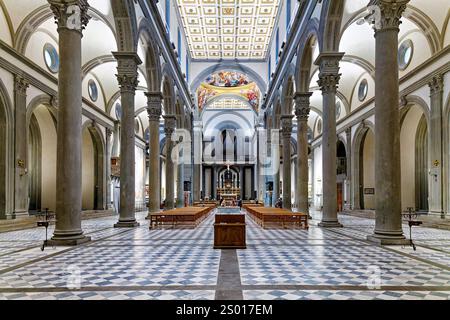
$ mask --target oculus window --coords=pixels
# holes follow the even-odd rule
[[[405,70],[411,62],[413,54],[413,43],[410,39],[403,41],[400,46],[398,52],[398,59],[399,69],[401,70]]]
[[[121,105],[118,101],[115,106],[115,115],[118,120],[120,120],[122,115],[122,110]]]
[[[58,53],[56,49],[52,44],[48,43],[46,43],[43,48],[43,55],[45,63],[49,71],[53,73],[57,73],[59,68],[59,57]]]
[[[88,92],[90,99],[94,102],[96,102],[98,98],[98,88],[96,83],[94,80],[90,79],[88,83]]]
[[[368,92],[368,83],[366,79],[363,79],[360,83],[358,90],[358,98],[360,102],[364,101],[366,99]]]

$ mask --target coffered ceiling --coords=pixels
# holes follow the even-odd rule
[[[185,32],[191,55],[193,59],[204,60],[232,60],[236,59],[245,60],[260,60],[266,57],[280,6],[280,0],[177,0],[177,5]]]

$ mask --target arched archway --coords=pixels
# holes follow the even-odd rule
[[[422,107],[417,104],[407,105],[402,118],[400,135],[401,157],[401,176],[402,210],[406,210],[409,206],[418,211],[428,211],[428,150],[428,123],[426,114],[423,111]]]
[[[104,146],[102,137],[100,131],[92,122],[88,121],[84,125],[82,133],[82,195],[82,210],[105,210],[105,181]]]
[[[338,139],[336,149],[336,157],[337,191],[337,204],[338,212],[343,211],[344,205],[344,189],[346,176],[347,172],[346,173],[347,163],[346,150],[345,145],[342,140]]]
[[[369,122],[365,120],[357,129],[353,138],[352,151],[352,208],[356,210],[361,209],[375,209],[374,187],[375,183],[374,156],[375,147],[374,142],[374,126]]]
[[[11,138],[12,127],[11,129],[12,122],[10,110],[11,110],[11,103],[1,80],[0,78],[0,219],[6,218],[10,210],[11,203],[9,206],[12,195],[8,186],[11,185],[11,172],[10,167],[12,159],[12,147]]]
[[[56,208],[56,165],[57,145],[56,118],[51,105],[40,103],[38,100],[36,105],[32,102],[28,109],[27,119],[28,123],[28,155],[29,195],[29,208],[30,212],[47,208],[53,212]]]

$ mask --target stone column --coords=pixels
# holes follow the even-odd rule
[[[213,199],[216,199],[217,197],[217,186],[218,180],[217,178],[218,174],[217,169],[217,165],[215,164],[213,165],[212,174],[213,174],[212,191]]]
[[[284,115],[281,117],[282,127],[282,133],[283,155],[283,208],[290,210],[292,209],[291,192],[291,150],[290,146],[292,130],[292,121],[293,115]]]
[[[26,92],[29,85],[27,81],[23,77],[16,75],[14,79],[14,96],[15,112],[14,116],[15,122],[15,129],[14,133],[15,141],[15,170],[14,193],[14,207],[13,218],[29,214],[28,213],[28,199],[29,195],[28,186],[28,178],[27,169],[28,165],[27,160],[28,136],[26,133],[28,132],[26,117],[26,99],[27,95]]]
[[[120,162],[120,201],[119,220],[113,227],[135,227],[139,225],[136,221],[135,214],[135,114],[135,92],[138,82],[138,77],[137,66],[142,63],[137,54],[133,52],[112,52],[118,63],[117,72],[117,77],[120,87],[122,111],[121,121]]]
[[[352,206],[352,197],[351,193],[352,185],[352,174],[351,176],[352,167],[351,160],[352,156],[352,152],[351,127],[350,127],[345,130],[346,134],[347,147],[346,154],[346,199],[347,203],[344,205],[345,210],[351,210]]]
[[[323,132],[322,136],[323,178],[323,205],[322,220],[319,224],[320,227],[341,227],[337,217],[337,201],[336,160],[336,145],[337,141],[336,128],[336,110],[335,105],[336,101],[335,97],[340,76],[339,71],[339,62],[345,53],[325,52],[320,54],[315,63],[320,70],[318,83],[322,91],[323,101]]]
[[[309,215],[308,190],[308,180],[309,176],[308,165],[308,121],[310,110],[310,98],[312,93],[309,92],[305,93],[297,93],[295,96],[295,113],[297,117],[297,186],[296,190],[297,206],[298,211]]]
[[[174,144],[172,140],[172,136],[175,130],[176,124],[176,115],[164,115],[165,124],[164,129],[165,133],[166,149],[166,168],[165,166],[166,174],[166,190],[165,209],[173,209],[174,207],[174,160],[172,157],[172,153]]]
[[[443,106],[443,78],[440,74],[433,77],[429,83],[431,108],[429,132],[429,166],[430,170],[429,181],[429,213],[443,217],[444,217],[443,194],[442,163],[443,165],[443,148],[442,141],[444,141],[443,136],[443,118],[442,114]]]
[[[273,182],[273,176],[272,171],[273,165],[272,152],[271,143],[272,139],[271,134],[271,129],[267,129],[266,141],[267,151],[267,159],[270,159],[268,163],[265,167],[264,169],[265,173],[265,178],[264,180],[266,184],[270,182],[272,176],[272,184]],[[271,207],[273,204],[273,200],[272,196],[270,193],[271,191],[273,195],[273,188],[272,186],[272,190],[267,190],[267,194],[264,194],[264,202],[265,206],[267,206]]]
[[[151,214],[160,212],[160,159],[159,127],[160,119],[162,112],[162,94],[159,92],[153,92],[151,93],[146,93],[147,99],[147,110],[149,121],[149,149],[150,153],[149,158],[149,198],[148,219]]]
[[[184,206],[184,151],[182,147],[182,142],[179,142],[177,146],[178,155],[177,174],[177,199],[176,208],[180,208]]]
[[[279,129],[272,129],[271,132],[272,137],[271,138],[271,153],[272,163],[273,183],[272,206],[276,206],[275,205],[279,197],[280,189],[280,148]]]
[[[110,128],[106,128],[106,147],[105,145],[106,151],[106,189],[107,187],[106,194],[106,209],[108,210],[112,210],[111,197],[111,149],[112,151],[111,144],[111,137],[113,132]]]
[[[202,161],[202,125],[201,121],[194,121],[193,136],[193,158],[194,156],[193,163],[193,201],[196,202],[200,201],[201,195],[201,183]]]
[[[399,98],[398,49],[398,38],[400,19],[408,1],[372,0],[369,5],[377,5],[380,9],[381,15],[376,22],[375,31],[375,129],[375,196],[376,218],[374,234],[368,237],[369,240],[382,244],[400,244],[406,242],[403,234],[401,218],[401,182],[400,143]]]
[[[257,199],[259,203],[263,203],[265,195],[265,171],[264,166],[266,165],[267,151],[267,147],[265,141],[266,136],[264,132],[264,128],[261,124],[256,126],[257,142],[257,152],[256,159],[257,163],[258,185],[258,190]]]
[[[58,100],[59,104],[57,116],[57,146],[56,183],[58,190],[56,194],[56,223],[54,232],[50,245],[76,245],[89,241],[91,237],[86,237],[83,233],[81,225],[82,184],[81,180],[82,126],[81,54],[81,47],[82,31],[90,19],[87,12],[89,6],[86,0],[71,0],[67,1],[55,0],[49,0],[50,8],[55,16],[59,38],[59,50],[60,62],[58,78]],[[74,10],[78,10],[80,15],[73,15]]]
[[[113,157],[118,157],[120,154],[120,146],[119,142],[120,130],[120,121],[116,120],[115,122],[114,120],[114,133],[112,146],[111,155]]]

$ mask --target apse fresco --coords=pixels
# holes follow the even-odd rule
[[[250,81],[247,76],[241,73],[229,71],[223,71],[210,75],[204,82],[212,86],[223,87],[236,87],[245,85],[249,84]]]
[[[203,83],[202,82],[197,91],[198,105],[199,109],[202,110],[212,98],[222,95],[236,95],[242,97],[246,100],[257,113],[259,109],[260,91],[258,86],[245,75],[237,72],[221,71],[207,77]]]

